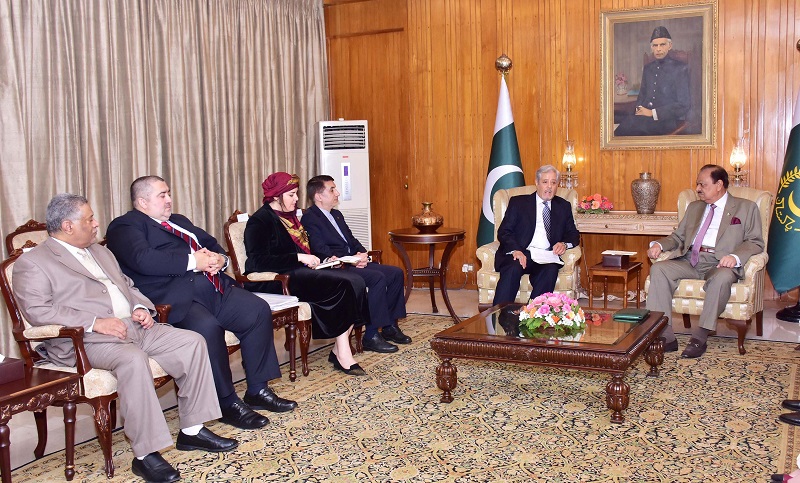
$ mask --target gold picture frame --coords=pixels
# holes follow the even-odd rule
[[[716,147],[717,16],[715,3],[697,3],[677,6],[618,10],[601,12],[601,149],[687,149]],[[667,59],[657,62],[650,46],[650,40],[653,35],[669,36],[671,49]],[[657,74],[670,82],[657,87]],[[664,101],[672,96],[680,96],[679,101]],[[647,90],[642,91],[641,80],[646,80]],[[652,109],[642,109],[641,104],[650,105]],[[673,85],[680,86],[666,89],[662,86]],[[657,115],[661,104],[661,116]]]

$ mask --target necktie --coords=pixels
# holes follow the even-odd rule
[[[549,243],[550,239],[551,227],[551,212],[549,205],[549,201],[544,201],[543,204],[542,216],[546,234]]]
[[[703,240],[713,218],[714,214],[715,205],[711,203],[709,212],[694,240],[692,247],[692,252],[690,260],[690,263],[693,267],[697,265],[699,261],[699,255]]]
[[[180,231],[171,226],[168,222],[164,221],[160,223],[166,230],[182,239],[189,244],[193,251],[199,251],[201,247],[199,245],[194,239],[187,234]],[[213,285],[216,291],[220,293],[224,293],[220,278],[217,273],[213,275],[208,272],[204,272],[206,277]]]

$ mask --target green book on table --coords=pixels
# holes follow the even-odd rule
[[[639,322],[644,320],[650,315],[650,310],[645,308],[626,308],[618,311],[613,315],[614,320],[622,321],[627,322]]]

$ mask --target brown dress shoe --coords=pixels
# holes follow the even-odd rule
[[[681,355],[682,358],[698,358],[704,354],[707,348],[707,343],[701,343],[698,339],[692,338],[689,341],[689,342],[684,350]]]

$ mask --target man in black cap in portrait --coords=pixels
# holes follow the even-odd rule
[[[687,63],[678,60],[669,55],[672,45],[670,33],[664,26],[655,27],[651,36],[650,47],[655,59],[644,66],[641,83],[635,109],[631,115],[624,118],[614,132],[615,136],[639,136],[672,134],[685,119],[691,106],[689,67]]]

